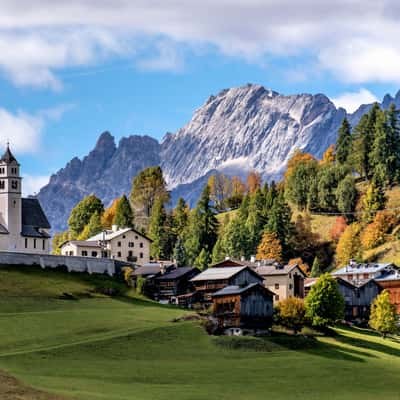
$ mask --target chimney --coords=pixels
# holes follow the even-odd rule
[[[113,224],[112,226],[112,230],[113,232],[117,232],[118,230],[118,225]]]
[[[160,262],[160,271],[161,275],[164,275],[166,271],[166,270],[165,266],[163,262]]]
[[[230,260],[230,256],[225,256],[225,260]]]
[[[245,261],[245,257],[243,256],[242,255],[240,259],[243,263]]]
[[[250,260],[253,264],[254,262],[255,264],[256,258],[253,254],[250,258]]]

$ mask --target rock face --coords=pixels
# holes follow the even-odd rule
[[[266,178],[275,178],[281,175],[292,152],[296,148],[308,151],[317,156],[321,156],[325,149],[336,140],[337,131],[346,113],[344,109],[337,109],[327,97],[321,94],[315,95],[304,94],[284,96],[258,85],[247,85],[247,86],[225,90],[215,96],[211,96],[205,104],[196,111],[191,121],[175,134],[169,134],[163,139],[161,147],[162,167],[170,187],[189,183],[203,176],[211,169],[217,169],[230,173],[245,172],[251,169],[257,170]]]
[[[217,169],[228,174],[244,175],[251,169],[257,170],[267,179],[279,179],[293,150],[298,148],[320,157],[329,145],[335,142],[339,127],[346,114],[344,109],[337,109],[327,97],[321,94],[314,95],[304,94],[285,96],[258,85],[247,85],[243,87],[224,90],[216,96],[211,96],[203,106],[196,110],[190,122],[174,134],[167,134],[160,144],[149,136],[132,136],[122,139],[117,147],[112,136],[107,131],[101,135],[93,151],[82,160],[74,158],[65,167],[52,176],[49,183],[40,191],[39,196],[55,231],[64,229],[72,207],[85,196],[94,192],[107,205],[115,198],[130,191],[132,178],[145,167],[161,164],[170,189],[173,204],[180,195],[194,205],[209,175]],[[362,105],[355,113],[347,116],[353,126],[360,118],[373,105]],[[386,95],[381,105],[386,108],[393,102],[400,108],[400,92],[394,98]]]
[[[160,164],[160,145],[156,140],[147,136],[132,136],[122,139],[117,147],[114,139],[109,132],[104,132],[99,138],[95,147],[83,160],[76,158],[72,159],[66,166],[51,177],[49,184],[42,188],[38,195],[40,201],[45,210],[55,232],[65,229],[68,217],[72,209],[83,197],[93,193],[103,200],[106,206],[115,198],[130,191],[132,180],[141,170],[147,167]]]

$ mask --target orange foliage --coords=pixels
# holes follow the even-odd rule
[[[282,260],[282,247],[280,241],[277,236],[275,232],[264,232],[261,242],[258,247],[256,257],[258,260],[273,259],[279,262],[283,261]]]
[[[320,165],[326,165],[334,163],[336,158],[335,151],[335,145],[333,144],[331,145],[330,145],[324,153],[321,162],[320,160]]]
[[[254,171],[253,171],[249,173],[247,177],[247,182],[248,192],[251,194],[255,193],[257,190],[261,188],[261,176],[258,172]]]
[[[336,220],[330,231],[330,236],[332,240],[337,242],[338,241],[348,225],[344,217],[343,216],[339,216],[335,218],[337,219]]]
[[[356,223],[347,226],[340,238],[336,249],[336,253],[337,265],[342,266],[348,264],[351,259],[360,259],[361,257],[360,227],[360,225]]]
[[[233,176],[231,179],[232,191],[232,195],[235,196],[243,196],[246,190],[246,186],[244,182],[237,176]]]
[[[285,179],[288,179],[293,172],[294,169],[296,165],[300,162],[307,162],[316,161],[316,159],[310,154],[302,151],[298,149],[296,149],[293,154],[291,158],[289,160],[287,165],[287,169],[285,173]]]
[[[113,202],[111,206],[105,210],[102,216],[101,221],[102,224],[105,229],[111,229],[116,212],[116,210],[118,203],[120,199],[118,198],[113,201]]]
[[[303,261],[302,258],[298,257],[299,258],[294,258],[289,260],[288,265],[298,265],[300,269],[304,272],[306,276],[309,276],[310,272],[310,268],[308,264]]]
[[[364,249],[370,249],[378,246],[383,243],[384,243],[386,234],[395,226],[396,222],[396,216],[392,213],[388,211],[381,211],[376,214],[373,222],[367,225],[361,235],[361,242]]]

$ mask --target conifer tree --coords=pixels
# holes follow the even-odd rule
[[[204,247],[196,259],[194,263],[194,266],[198,268],[198,269],[202,271],[208,268],[210,264],[211,260],[211,258],[209,253]]]
[[[155,259],[165,259],[169,258],[168,249],[168,233],[166,228],[167,216],[162,199],[158,198],[153,206],[150,221],[148,233],[149,237],[153,240],[151,247],[150,255]]]
[[[174,210],[173,215],[175,233],[178,237],[182,237],[184,232],[187,227],[188,221],[188,206],[185,201],[182,197],[180,197]]]
[[[224,260],[227,255],[227,253],[224,249],[223,241],[224,243],[224,241],[222,237],[220,235],[215,245],[214,246],[212,253],[212,263],[215,264],[220,262]]]
[[[346,214],[347,220],[352,220],[352,215],[350,214],[354,211],[356,204],[358,194],[355,182],[355,179],[351,175],[347,175],[346,177],[339,182],[335,192],[336,204],[337,209],[341,212]]]
[[[311,274],[310,274],[312,278],[316,278],[320,276],[322,273],[320,262],[317,256],[314,259],[311,271]]]
[[[225,256],[227,255],[234,258],[247,257],[255,253],[255,249],[257,244],[255,245],[251,241],[251,235],[246,225],[242,223],[241,219],[238,217],[231,219],[228,224],[224,230],[222,237],[223,243],[223,248],[225,252]]]
[[[340,164],[346,164],[349,158],[349,155],[351,151],[352,141],[351,131],[351,127],[346,117],[344,119],[338,133],[338,136],[336,146],[336,161]]]
[[[390,178],[390,183],[396,182],[400,182],[400,132],[398,116],[399,112],[396,108],[395,104],[392,103],[389,108],[387,112],[387,123],[389,131],[389,145],[391,152],[391,159],[389,164]]]
[[[381,187],[376,185],[373,181],[368,187],[366,192],[362,200],[363,218],[364,222],[369,223],[373,220],[377,211],[382,210],[385,206],[387,200],[384,192]]]
[[[266,218],[264,214],[264,198],[260,189],[257,189],[250,197],[250,201],[248,209],[248,214],[245,225],[248,233],[248,242],[251,250],[254,254],[254,252],[259,242],[260,242],[264,227],[266,222]],[[240,228],[236,229],[239,230]]]
[[[371,307],[371,312],[370,317],[369,324],[371,328],[377,331],[381,334],[384,339],[388,334],[396,332],[397,328],[397,320],[396,309],[395,305],[391,303],[389,291],[385,290],[377,296],[374,301]]]
[[[133,220],[134,220],[133,212],[129,202],[126,196],[127,195],[123,195],[118,202],[116,207],[114,220],[113,221],[114,224],[121,228],[133,228],[134,226]]]
[[[78,240],[86,240],[91,237],[96,235],[102,231],[103,230],[103,226],[101,221],[101,217],[99,213],[95,212],[91,217],[89,222],[78,237]]]
[[[276,233],[274,232],[265,231],[262,237],[262,239],[257,249],[256,258],[260,260],[273,259],[279,262],[283,261],[282,252],[282,246],[280,241]]]
[[[186,264],[186,256],[184,246],[181,238],[179,236],[175,244],[173,255],[173,257],[178,267],[184,267]]]

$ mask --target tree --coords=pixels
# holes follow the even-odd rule
[[[181,238],[179,237],[178,236],[174,249],[173,257],[177,266],[180,267],[184,267],[186,264],[186,256],[184,246]]]
[[[72,239],[69,231],[65,231],[63,232],[56,233],[53,235],[52,244],[52,254],[56,255],[60,255],[61,254],[61,250],[60,246],[67,241]]]
[[[284,326],[292,330],[293,328],[294,334],[298,333],[306,323],[305,313],[306,313],[304,302],[304,300],[296,297],[287,297],[289,298],[280,301],[277,306],[279,323]]]
[[[287,168],[285,174],[285,181],[287,181],[290,176],[293,172],[295,167],[300,163],[305,163],[312,162],[310,163],[315,163],[318,161],[309,153],[303,152],[299,149],[295,149],[292,155],[288,161]]]
[[[113,225],[117,206],[120,199],[118,198],[114,199],[110,207],[105,210],[102,216],[102,224],[105,229],[111,229],[112,225]]]
[[[311,217],[309,213],[304,213],[304,215],[300,214],[296,217],[294,233],[292,239],[292,247],[296,255],[297,254],[302,254],[303,258],[308,259],[313,259],[311,258],[315,251],[315,249],[318,245],[320,241],[320,237],[318,233],[314,233],[312,229],[311,221]]]
[[[231,219],[224,230],[223,234],[220,236],[222,240],[220,244],[224,251],[224,256],[229,255],[230,257],[239,258],[243,256],[247,257],[254,253],[255,247],[252,246],[251,235],[247,227],[239,217],[236,217]]]
[[[231,188],[232,190],[231,195],[227,200],[227,206],[231,208],[235,208],[235,209],[239,207],[242,201],[246,191],[246,186],[244,182],[237,176],[233,176],[231,179]]]
[[[387,112],[387,123],[389,131],[389,146],[391,151],[391,155],[389,163],[390,183],[393,183],[393,181],[399,182],[400,178],[400,133],[398,117],[399,112],[396,108],[395,104],[392,103],[389,108]]]
[[[341,236],[338,243],[336,250],[336,257],[338,266],[343,266],[349,263],[353,259],[360,259],[362,254],[361,253],[360,231],[360,227],[358,223],[353,223],[347,227]]]
[[[257,252],[256,258],[260,260],[267,259],[273,259],[279,262],[283,261],[282,260],[282,247],[277,235],[275,232],[265,231],[262,237],[262,240],[258,247]]]
[[[95,195],[91,195],[86,197],[74,207],[72,211],[68,220],[69,229],[73,237],[79,236],[85,227],[89,222],[93,214],[97,213],[100,215],[102,215],[104,211],[104,207],[100,199],[98,199]]]
[[[338,242],[341,236],[346,229],[348,225],[345,218],[342,216],[337,216],[333,225],[330,231],[330,237],[333,241]]]
[[[307,277],[308,275],[309,277],[310,271],[309,265],[306,262],[305,263],[301,257],[298,257],[291,259],[288,261],[288,265],[297,265]]]
[[[208,185],[210,189],[210,199],[214,202],[215,206],[218,210],[224,210],[226,205],[226,201],[228,197],[230,197],[232,193],[232,189],[231,182],[228,177],[221,173],[218,172],[210,177],[208,181]]]
[[[185,201],[181,196],[178,200],[177,204],[173,212],[173,216],[175,235],[178,237],[182,237],[186,228],[187,228],[188,222],[188,218],[189,210],[188,206]]]
[[[368,187],[366,192],[362,199],[363,220],[367,223],[371,222],[375,216],[376,212],[384,208],[387,200],[384,192],[381,187],[372,182]]]
[[[203,248],[198,256],[195,261],[194,264],[195,267],[202,271],[206,269],[207,269],[210,264],[211,260],[209,252],[204,248]]]
[[[103,227],[100,214],[96,211],[91,217],[89,222],[78,237],[78,240],[86,240],[91,237],[96,235],[102,231]]]
[[[364,249],[370,249],[384,243],[386,234],[395,226],[397,222],[397,218],[392,212],[386,211],[379,211],[375,216],[374,221],[366,226],[361,235],[361,242]]]
[[[396,332],[397,328],[397,322],[396,309],[395,305],[391,303],[390,298],[390,294],[388,290],[384,290],[376,297],[372,304],[371,308],[371,312],[369,322],[370,327],[375,330],[381,334],[384,339],[388,334]]]
[[[215,264],[220,262],[224,260],[227,254],[227,253],[224,248],[223,241],[222,237],[220,236],[214,246],[212,253],[212,264]]]
[[[259,188],[250,196],[250,200],[248,208],[247,218],[245,224],[245,228],[247,229],[248,239],[247,243],[250,249],[250,252],[254,253],[260,241],[266,221],[266,217],[264,214],[264,200],[262,192]]]
[[[322,327],[326,327],[335,323],[344,317],[344,308],[345,306],[344,299],[339,290],[338,283],[328,272],[320,276],[316,283],[312,286],[310,291],[305,300],[306,311],[306,315],[311,321],[313,326]]]
[[[351,127],[346,117],[344,119],[338,133],[338,137],[336,145],[336,159],[339,164],[347,164],[351,150],[352,142]]]
[[[313,278],[315,278],[319,277],[322,273],[320,262],[317,256],[316,256],[313,263],[310,276]]]
[[[126,196],[124,195],[123,195],[118,202],[116,207],[115,216],[113,221],[113,225],[114,224],[121,228],[133,228],[134,226],[133,220],[134,220],[133,212],[129,202]]]
[[[354,178],[350,175],[348,175],[340,181],[335,192],[336,204],[339,211],[346,214],[348,220],[352,220],[352,213],[355,208],[358,194]]]
[[[170,200],[170,196],[166,188],[166,183],[164,179],[162,171],[160,167],[149,167],[140,172],[134,179],[130,196],[130,202],[134,212],[136,225],[140,228],[147,229],[154,204],[159,199],[164,204]]]
[[[320,164],[325,166],[334,164],[336,159],[335,146],[334,144],[331,144],[324,153],[321,162],[320,160]]]
[[[258,172],[254,171],[252,171],[248,174],[247,179],[247,186],[249,194],[253,194],[254,193],[259,189],[261,188],[261,176]]]

